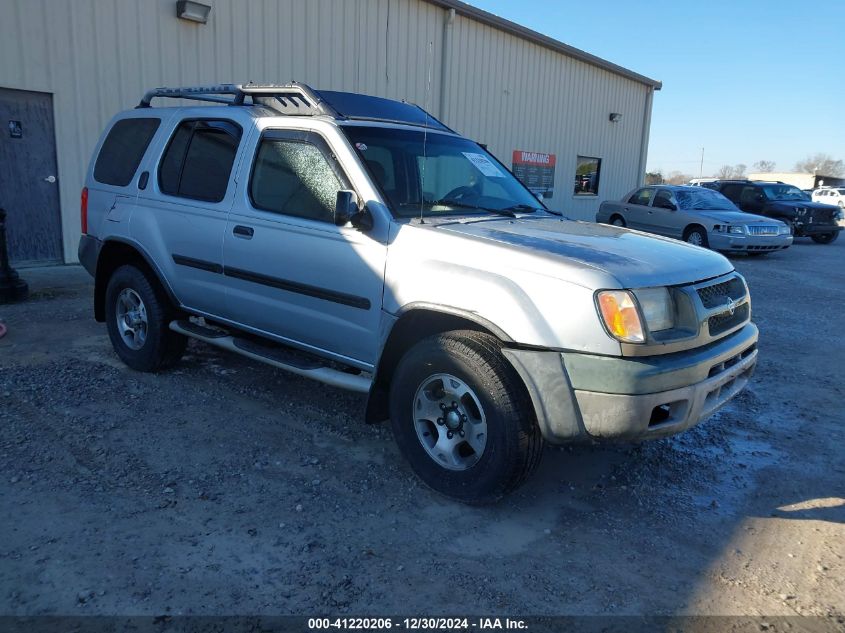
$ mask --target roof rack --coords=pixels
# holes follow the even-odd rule
[[[324,115],[336,118],[342,117],[311,88],[304,84],[293,82],[289,84],[278,85],[272,84],[221,84],[205,86],[195,86],[171,88],[163,87],[153,89],[145,93],[137,108],[146,108],[151,106],[152,98],[176,98],[234,105],[246,105],[245,98],[249,97],[253,105],[261,105],[277,111],[281,114],[307,116]]]
[[[283,115],[304,116],[314,116],[323,115],[339,120],[351,119],[390,122],[444,130],[450,132],[454,131],[420,107],[411,103],[353,93],[330,91],[318,91],[305,84],[293,82],[285,85],[265,84],[223,84],[170,88],[164,87],[152,89],[145,93],[137,108],[151,108],[151,101],[156,98],[176,98],[232,105],[257,105],[269,108]]]

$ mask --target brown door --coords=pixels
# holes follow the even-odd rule
[[[52,98],[52,94],[0,88],[0,179],[0,207],[7,211],[7,242],[11,263],[19,265],[62,262],[62,237],[57,174]]]

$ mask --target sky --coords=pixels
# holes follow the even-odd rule
[[[468,0],[471,4],[663,83],[663,88],[655,94],[647,165],[649,171],[679,171],[699,177],[702,146],[704,150],[703,176],[713,175],[722,165],[743,163],[749,167],[759,160],[775,161],[777,171],[791,171],[797,161],[817,153],[827,153],[835,159],[845,159],[845,0],[748,0],[693,2],[686,0],[605,0],[590,2],[563,0]]]

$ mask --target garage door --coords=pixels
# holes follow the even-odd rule
[[[61,229],[53,117],[52,94],[0,88],[0,193],[0,207],[7,211],[7,240],[10,259],[16,265],[54,263],[62,260]]]

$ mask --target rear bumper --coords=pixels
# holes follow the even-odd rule
[[[102,242],[90,235],[81,235],[78,251],[78,259],[81,264],[92,277],[96,277],[96,270],[99,254],[102,247]]]
[[[589,439],[636,440],[656,438],[674,434],[689,428],[710,415],[745,388],[756,366],[758,329],[750,323],[734,334],[702,348],[660,356],[635,358],[605,357],[573,353],[541,352],[530,350],[505,350],[505,354],[523,378],[533,402],[538,422],[546,440],[556,444]]]
[[[793,239],[792,235],[763,236],[727,234],[710,232],[708,237],[710,247],[715,250],[730,252],[763,252],[780,250],[785,249],[792,245]]]

